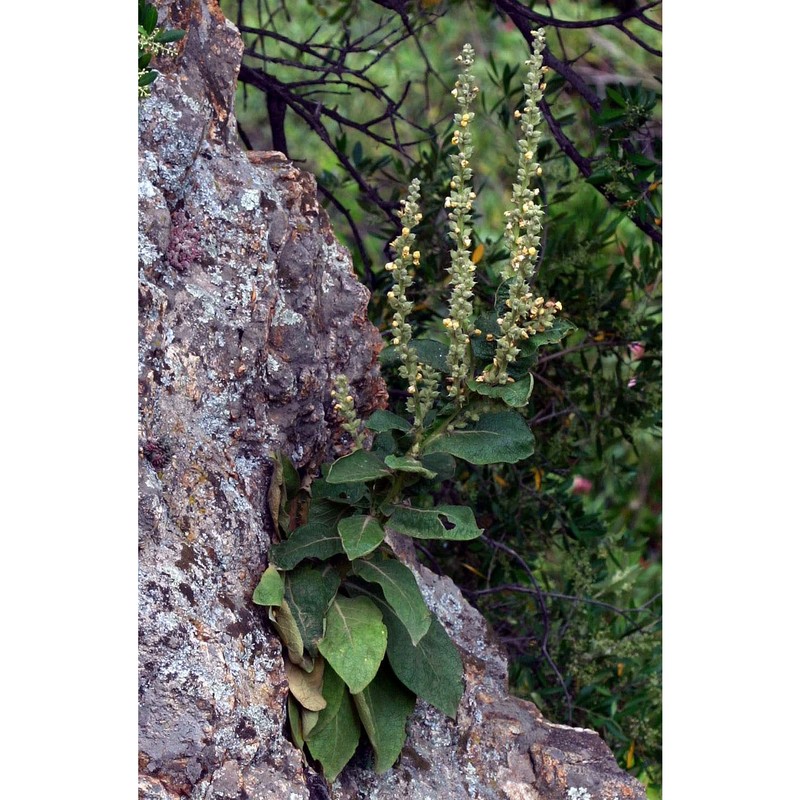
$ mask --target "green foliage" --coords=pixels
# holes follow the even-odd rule
[[[341,595],[335,599],[325,615],[326,629],[325,635],[318,643],[319,651],[347,685],[353,694],[363,691],[376,675],[386,651],[387,631],[382,621],[380,610],[366,597],[349,598]]]
[[[466,251],[471,230],[470,137],[467,101],[476,94],[471,75],[472,51],[467,44],[458,60],[464,67],[457,84],[461,146],[456,174],[447,204],[454,242],[450,313],[442,322],[444,343],[413,338],[406,293],[420,260],[412,230],[418,221],[418,181],[413,181],[401,213],[402,233],[392,244],[396,259],[385,267],[397,281],[388,296],[395,310],[393,325],[399,376],[406,382],[406,417],[387,411],[375,412],[365,426],[355,416],[353,398],[344,376],[338,376],[332,393],[334,409],[358,449],[332,462],[306,492],[283,457],[278,457],[268,494],[271,517],[286,538],[271,548],[270,563],[254,593],[254,603],[270,605],[270,618],[287,648],[290,693],[289,722],[294,741],[319,762],[326,777],[332,781],[353,754],[363,728],[375,755],[375,770],[389,769],[402,749],[407,721],[417,696],[454,718],[463,692],[461,656],[439,621],[430,613],[411,570],[399,562],[384,538],[388,528],[416,539],[455,542],[475,540],[483,533],[470,506],[426,502],[455,470],[455,459],[478,465],[519,462],[533,454],[533,437],[525,420],[515,408],[524,406],[533,388],[533,378],[523,367],[509,375],[540,335],[555,343],[572,328],[554,325],[561,304],[534,297],[526,285],[512,304],[501,294],[489,309],[472,305],[475,267]],[[535,202],[527,184],[538,172],[530,137],[520,142],[520,161],[531,165],[523,184],[514,188],[517,202]],[[543,33],[536,33],[528,92],[539,86]],[[479,312],[494,320],[500,334],[491,345],[474,326]],[[528,208],[514,225],[536,231],[540,213]],[[498,369],[494,346],[507,345],[503,371]],[[377,433],[369,450],[366,429]]]
[[[153,56],[173,54],[172,45],[185,36],[185,31],[178,29],[166,30],[157,26],[158,18],[158,12],[155,6],[145,0],[139,0],[138,5],[138,94],[140,99],[149,95],[151,85],[158,77],[159,72],[149,66]]]
[[[423,448],[425,453],[446,453],[462,459],[472,464],[480,465],[503,462],[513,463],[533,455],[534,445],[533,436],[523,418],[515,411],[500,411],[481,415],[478,420],[467,428],[457,430],[448,428],[432,437]],[[501,400],[511,406],[516,405],[518,400],[515,394],[504,396],[503,390],[513,391],[513,386],[492,387],[500,396]]]
[[[352,565],[355,575],[367,582],[378,584],[392,609],[407,630],[415,647],[430,628],[431,615],[419,590],[412,572],[401,563],[383,554],[381,556],[358,560]]]
[[[384,667],[364,691],[354,695],[355,704],[362,724],[375,753],[375,771],[379,773],[386,771],[392,766],[399,756],[406,737],[406,722],[415,705],[416,697],[394,675],[392,671]]]
[[[647,9],[655,27],[632,18],[620,25],[578,27],[583,23],[615,12],[611,6],[555,0],[547,8],[556,18],[547,33],[552,53],[581,76],[581,87],[552,69],[544,98],[561,138],[551,137],[549,124],[538,146],[547,180],[539,183],[547,212],[535,279],[541,295],[559,298],[570,316],[524,344],[510,385],[488,386],[469,380],[473,403],[481,396],[525,415],[536,438],[536,463],[470,465],[444,452],[408,453],[414,425],[405,419],[408,378],[399,375],[401,348],[390,344],[380,355],[392,396],[402,399],[366,422],[376,435],[371,448],[396,475],[405,465],[405,494],[418,509],[468,503],[484,536],[467,541],[429,540],[420,556],[434,569],[451,575],[494,626],[509,653],[511,688],[537,703],[550,718],[599,730],[622,765],[648,784],[648,796],[657,796],[660,779],[660,601],[661,251],[660,32],[661,8]],[[463,42],[479,30],[485,62],[474,65],[484,87],[472,109],[483,118],[474,131],[476,204],[470,258],[478,268],[474,291],[479,335],[470,334],[473,358],[488,364],[497,348],[487,335],[502,335],[492,310],[509,295],[501,270],[510,256],[501,234],[517,166],[512,159],[514,112],[523,109],[523,38],[494,2],[387,4],[342,0],[324,6],[308,0],[314,14],[292,13],[284,6],[228,0],[229,16],[255,28],[275,28],[275,37],[246,34],[246,65],[269,72],[289,92],[309,92],[309,108],[334,108],[328,139],[312,137],[300,103],[290,107],[285,120],[290,154],[318,177],[335,226],[372,291],[371,317],[391,343],[395,308],[386,297],[397,275],[383,270],[385,244],[402,229],[390,209],[414,178],[420,181],[419,221],[413,228],[422,257],[407,292],[415,318],[411,342],[420,363],[449,376],[447,337],[440,324],[446,316],[451,244],[444,207],[451,182],[454,128],[438,81]],[[335,526],[344,517],[370,514],[366,484],[332,486],[316,481],[305,521]],[[236,116],[256,149],[273,149],[263,98],[246,80],[240,87]],[[324,57],[350,58],[347,42],[363,42],[365,49],[346,62],[359,72],[355,86],[310,86]],[[391,642],[408,632],[382,600],[381,588],[347,577],[347,593],[366,591],[383,613],[389,634],[386,656],[397,675],[403,660]],[[402,116],[389,116],[378,92],[358,91],[370,81],[395,93]],[[404,6],[415,35],[392,40],[389,34],[399,22],[388,5]],[[520,404],[528,372],[532,376],[530,396]],[[565,154],[564,139],[575,146],[576,158]],[[459,431],[476,425],[464,413]],[[367,130],[366,120],[384,120]]]

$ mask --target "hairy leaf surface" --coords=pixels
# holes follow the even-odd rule
[[[454,719],[463,693],[463,666],[459,652],[437,618],[433,615],[428,632],[415,647],[404,625],[387,602],[368,590],[360,589],[360,595],[369,597],[380,609],[389,632],[387,656],[395,675],[414,693],[449,716]]]
[[[467,506],[456,506],[444,505],[431,509],[420,509],[404,506],[395,506],[389,522],[390,527],[411,537],[424,539],[467,540],[479,537],[483,531],[477,526],[472,509]]]
[[[395,470],[403,472],[417,473],[429,478],[433,478],[437,477],[436,472],[427,468],[418,460],[409,456],[399,456],[389,455],[384,460],[387,466]]]
[[[329,564],[315,566],[307,564],[285,574],[285,600],[291,611],[305,647],[311,654],[316,654],[318,641],[323,636],[323,620],[338,589],[340,582],[339,573]]]
[[[264,606],[280,606],[284,596],[284,581],[283,577],[277,570],[274,565],[270,565],[262,575],[260,580],[253,594],[253,603]]]
[[[327,780],[332,782],[354,754],[360,738],[361,727],[355,711],[351,697],[344,684],[333,670],[327,669],[323,684],[323,695],[328,705],[320,712],[316,723],[310,731],[306,732],[306,743],[312,756],[320,762]]]
[[[299,706],[292,696],[287,697],[287,714],[289,722],[291,736],[294,743],[297,748],[302,750],[305,742],[302,726],[301,717],[301,711]]]
[[[286,570],[292,569],[301,561],[306,558],[315,558],[324,560],[343,552],[341,541],[335,530],[320,523],[307,523],[294,531],[287,541],[272,546],[269,553],[269,559],[272,564],[281,569]]]
[[[522,407],[526,406],[531,395],[533,387],[533,376],[529,373],[514,382],[500,386],[493,386],[470,379],[466,382],[470,389],[483,396],[500,399],[510,407]]]
[[[375,679],[360,693],[353,696],[358,715],[375,752],[375,771],[381,773],[389,769],[398,758],[406,739],[406,727],[408,719],[415,706],[416,698],[394,675],[387,666],[382,666]]]
[[[321,658],[316,658],[313,669],[309,674],[290,662],[286,667],[289,690],[299,704],[309,711],[321,711],[327,704],[321,692],[325,661]]]
[[[389,476],[391,472],[383,462],[380,457],[368,451],[358,450],[350,454],[337,459],[332,465],[324,480],[329,484],[336,484],[369,481]]]
[[[410,569],[393,558],[386,558],[374,555],[368,559],[360,559],[353,562],[353,569],[356,575],[366,581],[380,585],[387,601],[397,616],[406,628],[413,644],[416,645],[429,629],[432,616],[420,591],[414,576]]]
[[[367,597],[347,598],[339,594],[334,601],[326,617],[326,630],[324,638],[318,644],[319,649],[331,666],[345,682],[352,693],[361,692],[374,677],[386,652],[387,630],[382,621],[381,610]]]
[[[377,409],[369,418],[366,423],[366,427],[376,432],[382,432],[396,430],[403,432],[408,432],[411,427],[410,423],[402,417],[391,412],[381,409]]]
[[[357,515],[340,520],[338,530],[346,554],[351,561],[366,555],[371,552],[384,541],[384,530],[374,517],[367,515]]]
[[[484,414],[472,428],[443,433],[434,437],[424,445],[424,451],[428,453],[445,452],[473,464],[514,463],[528,457],[533,454],[534,439],[523,417],[512,411]]]
[[[299,628],[285,599],[279,607],[270,607],[268,613],[270,619],[277,631],[281,640],[287,648],[288,656],[291,661],[310,673],[313,666],[311,660],[304,655],[302,635]]]

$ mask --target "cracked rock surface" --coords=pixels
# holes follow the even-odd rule
[[[415,570],[429,604],[461,648],[466,668],[466,691],[455,723],[420,701],[413,716],[407,744],[395,768],[378,777],[356,760],[330,788],[284,736],[287,686],[280,643],[249,599],[264,567],[272,533],[266,499],[273,451],[282,450],[300,468],[311,469],[348,447],[331,409],[330,390],[336,373],[347,373],[362,417],[385,404],[386,392],[376,364],[381,338],[366,318],[367,290],[355,279],[349,254],[337,242],[318,202],[314,179],[276,153],[245,153],[236,141],[233,101],[242,48],[240,35],[213,0],[158,2],[160,23],[188,31],[175,56],[157,61],[161,75],[139,109],[139,510],[140,798],[148,800],[353,800],[462,798],[528,800],[572,797],[568,790],[583,788],[593,800],[644,799],[643,788],[618,769],[609,751],[595,733],[547,723],[532,704],[508,696],[506,662],[479,613],[468,605],[452,582],[416,565],[411,552],[398,541],[397,548]]]

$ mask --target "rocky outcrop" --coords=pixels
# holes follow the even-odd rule
[[[330,387],[337,372],[349,375],[360,412],[365,415],[385,402],[385,389],[376,366],[380,337],[366,318],[367,292],[354,277],[350,256],[336,241],[317,200],[314,180],[275,153],[245,154],[236,141],[232,104],[242,45],[236,28],[223,17],[215,0],[179,0],[161,4],[160,19],[188,31],[175,59],[162,59],[152,96],[140,104],[139,246],[140,358],[140,590],[140,797],[150,800],[240,800],[295,800],[377,798],[563,798],[583,787],[595,800],[644,796],[640,786],[618,771],[608,751],[595,734],[546,723],[532,705],[507,696],[506,664],[482,620],[450,582],[415,566],[426,597],[465,654],[467,688],[456,723],[420,702],[412,720],[408,742],[396,767],[381,777],[353,764],[328,788],[284,735],[287,686],[280,643],[249,599],[265,564],[272,533],[266,503],[272,452],[279,449],[309,471],[346,445],[331,412]]]

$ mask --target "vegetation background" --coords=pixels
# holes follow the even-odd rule
[[[245,48],[237,108],[240,135],[246,148],[282,151],[315,175],[339,236],[353,253],[359,275],[372,288],[372,320],[385,332],[391,315],[385,296],[392,280],[384,271],[388,242],[398,234],[397,203],[414,176],[422,181],[421,251],[431,255],[420,267],[414,300],[423,325],[445,314],[446,275],[449,253],[443,204],[449,189],[455,59],[465,41],[474,44],[481,93],[473,129],[478,212],[473,258],[484,278],[478,292],[488,301],[498,289],[505,207],[516,170],[514,111],[521,103],[530,28],[547,28],[550,70],[543,108],[548,125],[542,144],[542,195],[547,211],[536,292],[561,300],[575,332],[538,360],[529,414],[538,449],[530,463],[476,468],[458,474],[435,502],[470,502],[486,535],[474,542],[419,548],[422,559],[434,570],[450,574],[492,623],[510,654],[512,690],[534,701],[551,719],[600,731],[622,765],[644,782],[652,799],[661,794],[661,3],[575,2],[339,0],[329,3],[270,0],[223,0],[223,9],[244,34]],[[399,384],[390,394],[401,401]]]

